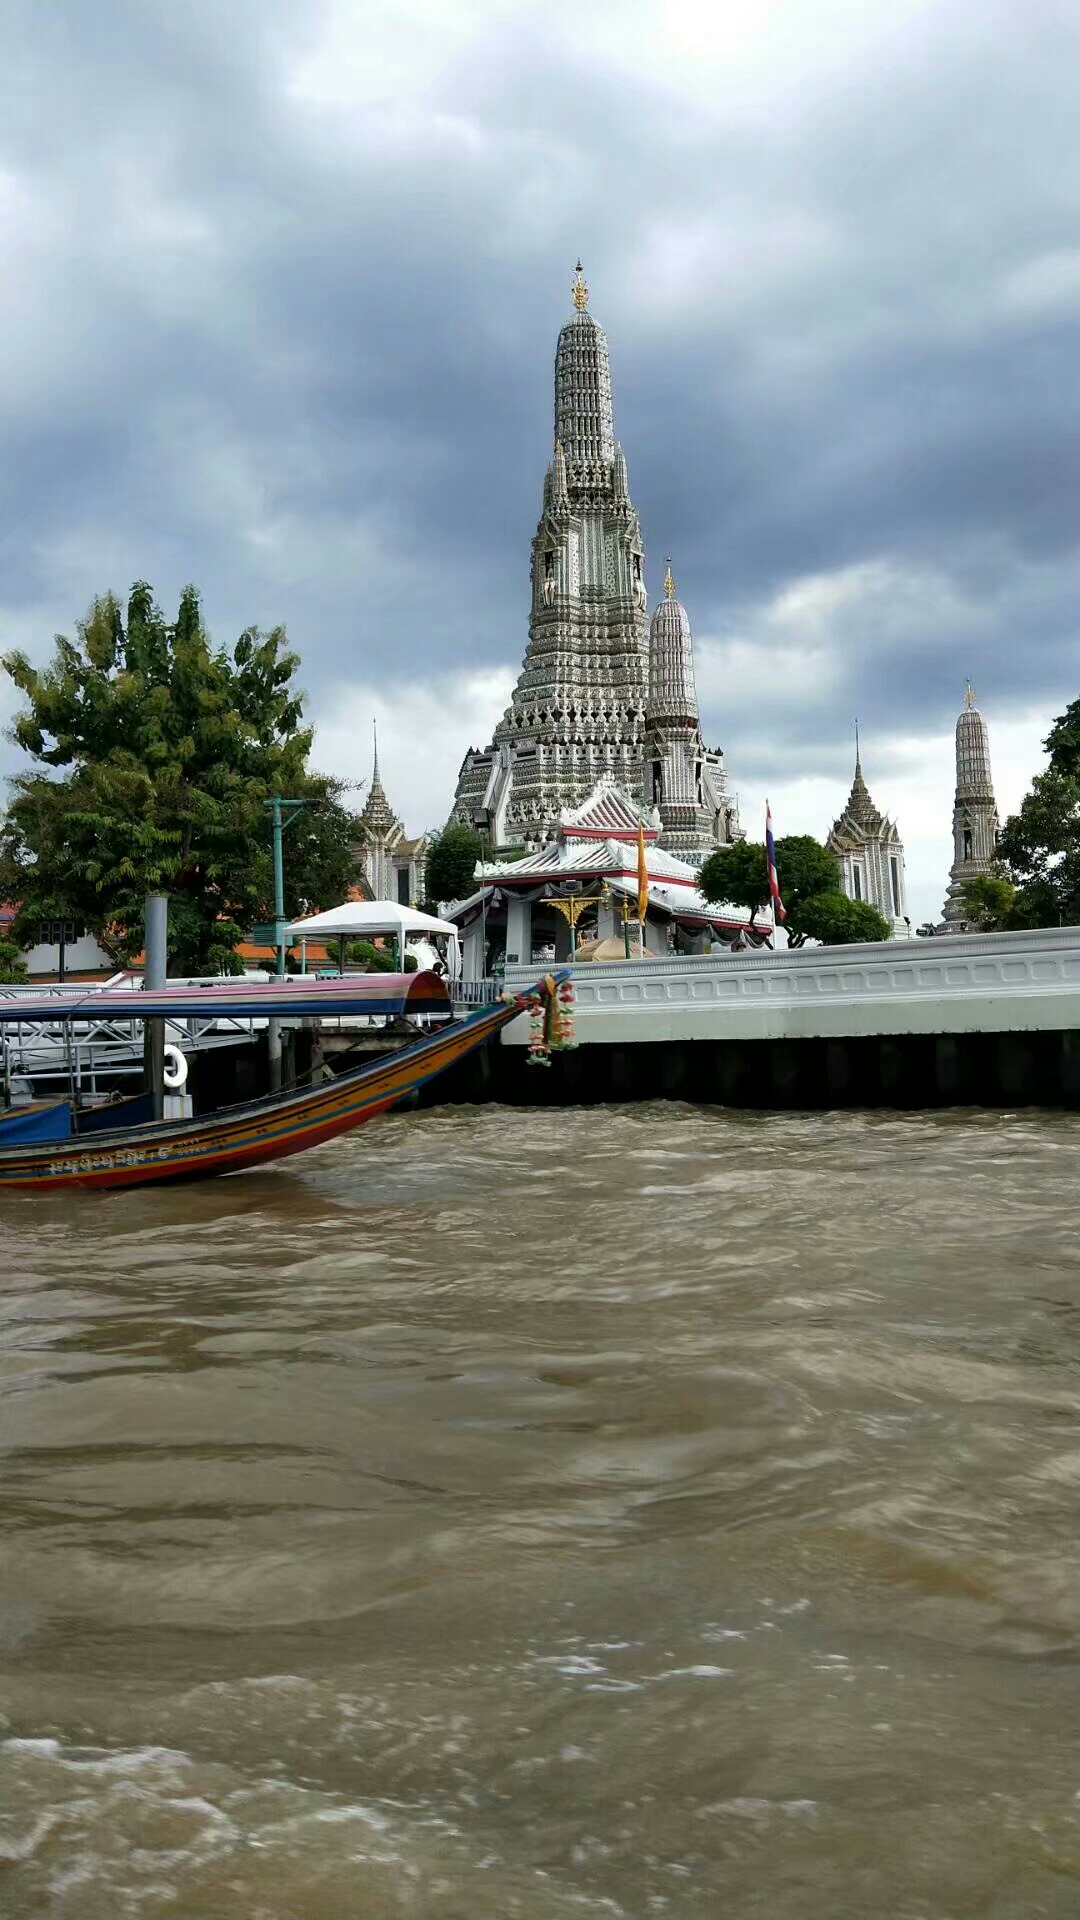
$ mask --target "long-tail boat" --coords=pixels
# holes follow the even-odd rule
[[[232,1173],[301,1152],[351,1130],[392,1107],[479,1048],[513,1018],[559,990],[550,976],[533,990],[511,994],[455,1019],[445,981],[430,971],[410,975],[353,975],[331,980],[241,981],[147,992],[100,990],[65,997],[13,996],[0,999],[0,1022],[74,1022],[100,1018],[169,1021],[223,1017],[319,1018],[333,1015],[426,1016],[446,1023],[386,1054],[319,1084],[291,1089],[204,1116],[101,1129],[107,1110],[95,1110],[93,1131],[80,1136],[78,1113],[70,1115],[74,1130],[68,1139],[27,1139],[18,1108],[0,1112],[0,1189],[123,1188]]]

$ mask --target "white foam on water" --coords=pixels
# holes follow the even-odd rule
[[[680,1677],[692,1677],[709,1678],[732,1677],[734,1669],[707,1664],[696,1664],[687,1667],[665,1670],[656,1677],[662,1679]]]
[[[43,1812],[34,1822],[29,1830],[21,1836],[0,1834],[0,1862],[14,1863],[31,1858],[48,1835],[59,1822],[60,1816],[57,1811],[50,1809]]]

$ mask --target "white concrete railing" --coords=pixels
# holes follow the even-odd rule
[[[694,1039],[787,1039],[919,1033],[1080,1029],[1080,927],[1025,932],[947,936],[864,945],[580,965],[574,969],[577,1035],[581,1044]],[[503,1032],[504,1044],[526,1045],[529,1024],[521,1018]],[[536,968],[507,967],[507,986],[525,982]]]

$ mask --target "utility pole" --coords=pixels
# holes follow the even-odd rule
[[[152,992],[165,989],[167,976],[167,944],[168,896],[158,894],[146,897],[144,905],[144,963],[143,990]],[[154,1118],[159,1121],[164,1118],[164,1048],[165,1022],[161,1019],[149,1019],[144,1024],[144,1056],[147,1084],[153,1102]]]
[[[286,955],[283,868],[283,834],[304,808],[314,802],[308,799],[286,799],[279,795],[275,795],[263,805],[271,814],[273,837],[273,853],[275,974],[280,978],[286,974]],[[280,1023],[277,1017],[271,1016],[268,1022],[268,1056],[270,1091],[280,1091],[282,1077],[282,1061]]]

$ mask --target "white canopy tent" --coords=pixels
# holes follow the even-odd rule
[[[399,970],[403,970],[406,943],[410,936],[441,935],[447,938],[447,963],[450,976],[456,978],[460,973],[459,929],[452,923],[392,901],[348,901],[339,906],[291,923],[284,932],[288,940],[341,941],[349,939],[372,939],[375,935],[393,936],[397,947]]]

